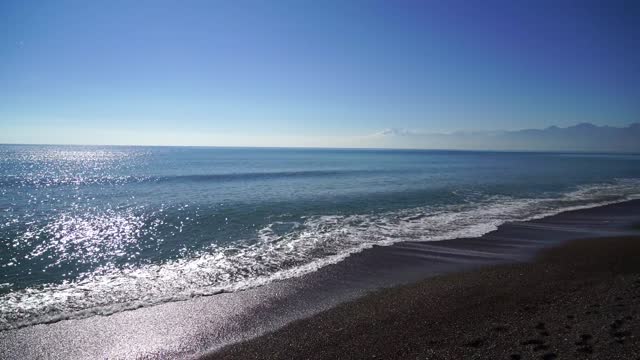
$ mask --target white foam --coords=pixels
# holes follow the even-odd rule
[[[193,257],[133,268],[102,268],[79,281],[22,290],[0,296],[0,329],[14,328],[38,323],[112,313],[165,302],[183,300],[193,297],[236,291],[261,285],[274,281],[303,275],[344,259],[352,254],[377,245],[385,246],[401,241],[434,241],[462,237],[477,237],[492,231],[505,222],[535,219],[565,211],[593,207],[637,198],[640,193],[640,180],[619,180],[612,184],[602,184],[587,186],[555,198],[519,199],[495,196],[471,203],[436,208],[424,207],[379,214],[310,216],[304,219],[304,223],[287,223],[275,222],[260,230],[257,242],[239,242],[221,247],[214,245]],[[289,230],[280,236],[274,227],[285,225]]]

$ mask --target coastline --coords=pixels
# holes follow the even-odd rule
[[[577,358],[629,359],[640,354],[640,235],[634,236],[575,240],[541,252],[533,262],[493,266],[471,271],[434,277],[412,284],[379,291],[308,318],[294,322],[274,332],[249,341],[229,346],[202,359],[284,359],[299,358],[312,359],[361,358],[399,359],[412,358],[439,359],[468,358],[536,359]]]
[[[205,297],[197,297],[187,301],[175,302],[102,316],[67,320],[0,332],[0,357],[5,358],[130,358],[190,358],[275,331],[297,320],[310,317],[378,290],[411,283],[443,274],[469,271],[490,265],[516,263],[530,260],[539,251],[573,239],[629,235],[632,225],[640,220],[640,199],[625,202],[566,212],[530,221],[503,224],[496,230],[479,237],[427,242],[402,242],[386,247],[377,246],[352,255],[343,261],[297,278],[286,279],[248,290]]]

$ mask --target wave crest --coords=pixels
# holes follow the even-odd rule
[[[375,245],[384,246],[401,241],[433,241],[464,237],[480,236],[495,229],[504,222],[529,220],[555,214],[563,211],[597,206],[624,201],[637,197],[640,192],[640,180],[619,180],[612,184],[600,184],[583,187],[555,198],[516,199],[503,196],[492,196],[478,201],[436,208],[422,207],[378,214],[344,215],[322,215],[306,217],[300,222],[274,222],[258,231],[258,240],[253,242],[239,241],[222,246],[213,245],[191,257],[131,268],[102,267],[92,274],[76,281],[25,289],[0,296],[0,330],[63,319],[110,313],[171,301],[185,300],[192,297],[235,291],[257,286],[273,281],[302,275],[342,260],[352,254]]]

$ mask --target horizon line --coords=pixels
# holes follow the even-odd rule
[[[521,149],[517,150],[495,149],[457,149],[453,148],[449,149],[445,148],[394,148],[372,147],[332,147],[282,146],[230,146],[208,145],[159,145],[137,144],[75,144],[53,143],[0,143],[0,146],[66,146],[89,147],[150,147],[183,148],[205,148],[228,149],[288,149],[311,150],[363,150],[378,151],[382,150],[391,151],[439,151],[443,152],[447,151],[456,152],[490,152],[513,153],[561,153],[570,154],[574,153],[585,154],[611,154],[640,155],[640,152],[610,151],[569,150],[531,150]]]

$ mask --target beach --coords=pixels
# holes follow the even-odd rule
[[[0,1],[3,39],[0,54],[0,360],[169,359],[481,359],[640,358],[638,344],[640,207],[640,47],[640,2],[512,1],[380,1],[363,3],[352,1],[85,1],[37,2],[5,0]]]
[[[204,1],[83,1],[39,2],[0,0],[3,40],[0,49],[0,319],[0,360],[167,359],[480,359],[637,358],[640,220],[640,47],[640,2],[512,1],[455,2],[427,1],[326,2]]]
[[[198,358],[232,345],[256,338],[376,292],[445,275],[474,271],[492,266],[531,262],[540,251],[577,239],[631,236],[639,232],[631,226],[640,222],[640,171],[638,155],[414,150],[206,148],[100,146],[0,145],[0,248],[0,359],[135,359]]]
[[[640,219],[640,201],[634,200],[603,206],[569,211],[524,222],[507,223],[480,237],[428,242],[403,242],[390,246],[377,246],[352,255],[343,261],[304,275],[241,291],[201,297],[114,313],[45,323],[0,332],[0,357],[10,359],[35,358],[77,359],[82,358],[267,358],[441,358],[519,358],[574,354],[596,358],[627,357],[635,347],[637,295],[638,231],[634,226]]]
[[[474,271],[436,277],[413,284],[381,291],[322,313],[308,319],[295,322],[277,331],[256,339],[228,347],[204,359],[373,359],[550,359],[581,358],[606,359],[636,359],[640,351],[640,236],[575,240],[542,252],[533,262],[514,265],[501,265]]]

